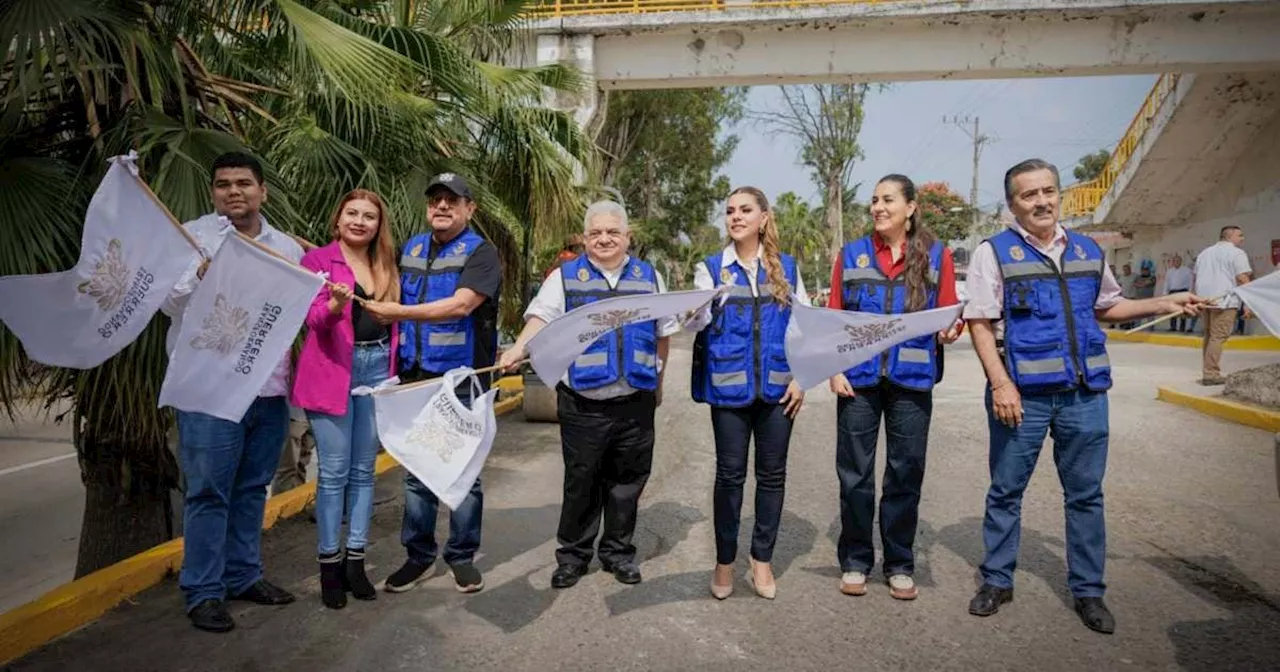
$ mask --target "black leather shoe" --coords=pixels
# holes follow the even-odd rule
[[[969,614],[985,617],[992,615],[998,612],[1000,605],[1011,602],[1013,598],[1013,588],[1001,588],[984,583],[972,599],[969,605]]]
[[[198,604],[188,615],[193,626],[198,629],[216,633],[225,633],[234,629],[235,623],[227,610],[224,601],[213,599],[209,599]]]
[[[1105,604],[1102,597],[1084,597],[1075,599],[1074,603],[1075,609],[1084,624],[1093,631],[1105,634],[1113,634],[1115,630],[1115,619]]]
[[[295,601],[295,597],[290,593],[272,584],[265,579],[261,579],[241,593],[230,597],[231,600],[252,602],[260,605],[275,606],[289,604]]]
[[[580,578],[587,573],[587,565],[565,564],[560,564],[552,575],[551,582],[552,587],[558,589],[568,588],[576,585]]]
[[[642,578],[639,568],[632,562],[627,561],[611,565],[607,564],[603,565],[604,571],[613,574],[616,580],[624,584],[637,584],[641,582]]]

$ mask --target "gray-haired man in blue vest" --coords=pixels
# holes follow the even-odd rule
[[[430,230],[407,240],[401,259],[401,304],[371,302],[364,308],[385,323],[398,322],[400,331],[398,358],[399,377],[404,382],[436,378],[457,367],[486,368],[495,362],[497,346],[497,310],[502,272],[496,248],[468,226],[477,206],[464,178],[446,172],[433,179],[426,189]],[[405,507],[401,538],[409,556],[403,566],[385,580],[387,592],[405,592],[419,585],[436,558],[438,547],[434,537],[439,499],[412,474],[405,473]],[[482,485],[478,477],[465,501],[450,515],[450,530],[443,554],[459,591],[469,593],[483,589],[483,578],[472,562],[480,544],[483,507]],[[469,404],[472,395],[469,383],[457,388],[458,397]],[[488,387],[488,377],[480,376],[481,385]]]
[[[1011,167],[1005,177],[1006,201],[1016,220],[1008,229],[983,242],[974,252],[966,279],[969,299],[964,316],[970,323],[973,343],[989,381],[986,397],[990,434],[989,457],[991,484],[987,497],[983,531],[986,553],[980,569],[984,582],[968,606],[971,615],[990,616],[1013,597],[1013,579],[1020,537],[1021,501],[1048,433],[1054,438],[1054,459],[1065,494],[1068,581],[1078,615],[1090,630],[1111,634],[1116,621],[1104,603],[1105,527],[1102,486],[1108,450],[1109,428],[1107,391],[1111,385],[1111,367],[1099,321],[1123,322],[1155,314],[1178,312],[1194,315],[1204,301],[1188,293],[1133,301],[1121,297],[1120,287],[1106,263],[1104,253],[1091,238],[1064,229],[1058,222],[1060,197],[1058,170],[1046,161],[1031,159]]]

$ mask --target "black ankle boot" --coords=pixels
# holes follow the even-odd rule
[[[378,595],[375,588],[366,575],[364,564],[365,553],[363,548],[353,548],[347,550],[345,565],[345,570],[342,577],[345,590],[350,591],[355,599],[366,600],[375,600]]]
[[[319,556],[320,571],[321,597],[324,606],[333,609],[341,609],[346,606],[347,600],[343,585],[343,568],[342,557],[340,553],[336,552],[331,554]]]

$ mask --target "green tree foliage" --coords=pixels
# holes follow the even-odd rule
[[[209,163],[224,150],[247,149],[266,159],[270,196],[265,213],[276,226],[321,243],[329,240],[328,219],[341,194],[360,185],[386,197],[398,240],[424,227],[423,189],[432,174],[448,169],[469,176],[483,213],[477,224],[501,249],[511,278],[519,278],[517,242],[525,229],[573,219],[581,210],[581,197],[573,186],[572,160],[591,165],[594,149],[569,116],[540,106],[543,87],[574,91],[580,84],[578,73],[560,66],[513,70],[483,61],[507,47],[520,25],[521,0],[11,0],[0,3],[0,44],[6,47],[0,83],[0,275],[59,271],[75,264],[86,205],[111,156],[137,149],[144,176],[177,218],[189,219],[208,211]],[[0,401],[11,411],[27,393],[69,410],[87,494],[78,576],[169,538],[168,492],[176,483],[176,466],[166,443],[171,415],[154,407],[166,362],[163,344],[167,320],[157,317],[139,340],[113,359],[91,371],[50,370],[30,365],[11,333],[0,328]],[[519,293],[508,283],[506,315],[515,314]]]
[[[1077,181],[1084,182],[1093,180],[1099,177],[1103,172],[1111,157],[1110,152],[1106,149],[1101,149],[1094,153],[1086,155],[1080,159],[1073,171],[1073,175]]]
[[[921,210],[923,223],[945,242],[964,238],[968,235],[973,223],[973,210],[962,196],[952,191],[946,182],[929,182],[917,187],[917,202]]]
[[[633,252],[659,266],[671,287],[686,287],[691,280],[693,264],[684,262],[707,255],[719,244],[719,235],[711,223],[718,203],[724,199],[731,187],[726,176],[718,173],[734,154],[738,141],[737,135],[721,133],[722,128],[737,123],[744,115],[745,89],[682,89],[609,92],[605,120],[597,141],[602,153],[599,174],[600,183],[616,188],[624,199],[634,231]]]

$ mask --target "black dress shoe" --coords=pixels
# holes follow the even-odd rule
[[[1091,630],[1105,634],[1113,634],[1115,630],[1115,619],[1105,604],[1102,597],[1084,597],[1075,599],[1074,603],[1075,609],[1084,624]]]
[[[625,584],[637,584],[641,582],[642,578],[640,570],[633,562],[627,561],[614,564],[603,564],[604,571],[611,573],[618,582]]]
[[[1000,605],[1011,602],[1013,598],[1013,588],[1001,588],[984,583],[969,603],[969,614],[985,617],[992,615],[998,612]]]
[[[215,599],[209,599],[198,604],[188,615],[193,627],[210,632],[223,633],[231,631],[235,626],[234,620],[228,612],[223,601]]]
[[[574,564],[560,564],[552,575],[551,582],[552,587],[558,589],[568,588],[576,585],[580,578],[587,573],[587,566]]]
[[[289,604],[295,601],[295,597],[290,593],[272,584],[265,579],[261,579],[240,593],[228,598],[232,600],[252,602],[261,605],[273,606]]]

